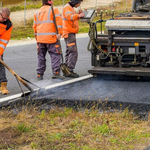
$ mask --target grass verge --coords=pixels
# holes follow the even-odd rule
[[[2,5],[7,7],[10,8],[11,12],[17,11],[24,10],[25,4],[25,0],[14,0],[8,1],[10,0],[4,0],[6,1],[2,2]],[[31,9],[35,8],[33,9],[37,8],[37,9],[41,7],[42,5],[42,0],[26,0],[26,9]],[[55,5],[56,6],[61,5],[63,4],[63,0],[53,0],[53,1]],[[65,0],[65,3],[69,1],[70,0]]]
[[[119,150],[142,149],[146,147],[150,138],[150,122],[137,120],[127,109],[122,112],[118,112],[117,110],[113,113],[105,112],[100,114],[99,110],[86,110],[78,111],[71,108],[59,108],[55,107],[47,112],[44,109],[40,112],[36,110],[38,109],[34,107],[28,110],[23,108],[20,112],[11,111],[4,110],[6,111],[0,111],[0,149],[7,150],[21,150],[25,149],[30,150],[30,149],[39,150],[50,150],[54,149],[61,150],[63,149],[68,150],[105,150],[103,149]]]

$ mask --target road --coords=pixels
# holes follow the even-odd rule
[[[119,106],[119,103],[125,103],[129,105],[134,104],[134,107],[141,107],[141,106],[148,110],[150,109],[150,95],[149,91],[150,87],[150,81],[141,81],[112,79],[105,79],[102,77],[98,78],[93,78],[82,81],[77,83],[64,86],[58,88],[50,89],[42,94],[42,99],[47,98],[49,102],[49,100],[67,100],[67,105],[69,100],[75,100],[80,101],[78,100],[93,101],[100,101],[116,103],[116,101]],[[59,80],[51,80],[51,73],[50,60],[47,54],[47,69],[45,73],[43,81],[37,81],[36,78],[37,54],[36,56],[36,44],[34,43],[32,44],[23,45],[17,46],[7,47],[5,54],[5,63],[13,69],[16,73],[30,81],[41,87],[51,85],[56,83],[63,82]],[[77,41],[79,52],[79,57],[75,71],[82,76],[88,75],[88,71],[91,67],[90,57],[90,52],[86,51],[89,38],[87,37],[79,37]],[[15,94],[22,92],[21,91],[16,80],[14,76],[7,71],[8,83],[8,88],[11,92],[8,96]],[[65,49],[64,41],[61,41],[63,50]],[[6,96],[0,95],[0,98],[8,97]],[[71,79],[67,78],[64,80],[67,81]],[[28,90],[23,86],[22,86],[24,90]],[[41,99],[41,97],[38,98]]]
[[[33,42],[32,44],[28,44],[24,42],[25,45],[19,45],[22,43],[18,43],[18,47],[16,43],[13,43],[11,44],[12,46],[7,47],[5,51],[4,62],[19,75],[28,80],[32,82],[41,87],[48,85],[49,85],[60,82],[60,80],[52,80],[51,77],[52,73],[51,70],[51,66],[50,59],[48,53],[46,58],[47,60],[47,69],[44,76],[44,80],[42,81],[38,81],[36,80],[37,74],[36,75],[37,61],[37,56],[36,45],[33,40]],[[87,51],[87,45],[82,43],[88,43],[88,37],[83,38],[81,37],[77,39],[78,44],[79,58],[78,57],[79,61],[77,63],[75,72],[79,73],[80,75],[81,76],[86,75],[88,74],[87,70],[90,69],[90,52]],[[8,83],[8,88],[11,92],[9,95],[9,96],[20,93],[21,91],[17,81],[16,82],[16,78],[6,69],[7,73]],[[61,43],[63,51],[63,55],[64,54],[65,48],[65,44],[63,40],[62,39]],[[0,95],[0,98],[6,97],[7,96]],[[23,90],[26,91],[27,89],[22,86]],[[68,80],[68,78],[64,80],[64,81]]]

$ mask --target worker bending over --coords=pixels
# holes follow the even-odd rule
[[[52,74],[53,72],[52,79],[58,79],[56,78],[63,79],[64,79],[64,77],[60,75],[61,54],[60,47],[59,49],[59,44],[58,39],[59,41],[62,33],[62,19],[60,13],[57,8],[54,9],[55,19],[56,17],[56,22],[59,34],[57,34],[55,25],[53,19],[53,15],[51,7],[52,3],[53,5],[53,0],[42,0],[43,4],[43,5],[34,15],[34,20],[33,27],[35,36],[37,43],[38,62],[37,73],[37,79],[39,80],[43,80],[43,76],[46,69],[46,53],[48,52],[51,58]]]
[[[3,8],[0,11],[0,59],[2,59],[3,61],[4,51],[10,39],[13,26],[12,27],[12,22],[10,20],[9,15],[10,17],[10,12],[9,8],[5,8],[7,7]],[[4,95],[8,94],[9,92],[7,88],[7,81],[5,68],[0,62],[0,93],[2,93]]]
[[[65,62],[67,66],[70,71],[70,74],[66,77],[69,77],[76,78],[80,76],[76,73],[74,73],[74,69],[77,61],[78,55],[78,53],[76,41],[76,34],[77,34],[79,30],[79,26],[78,21],[81,17],[84,17],[84,14],[80,9],[79,13],[76,13],[73,7],[77,8],[78,7],[80,6],[82,0],[71,0],[64,6],[63,11],[62,17],[63,21],[63,33],[62,37],[65,39],[66,47]]]

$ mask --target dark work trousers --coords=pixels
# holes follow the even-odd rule
[[[68,38],[65,38],[66,47],[65,62],[66,63],[68,68],[69,68],[70,71],[74,71],[72,70],[74,69],[78,58],[78,54],[76,40],[76,35],[72,33],[71,32],[68,36]]]
[[[0,85],[2,81],[3,82],[7,82],[6,73],[5,66],[4,68],[3,64],[0,63]],[[3,61],[3,55],[1,56],[2,58]]]
[[[60,72],[61,57],[60,53],[61,54],[59,47],[59,45],[57,41],[56,43],[50,44],[38,43],[38,48],[37,46],[38,52],[38,63],[37,74],[44,75],[44,73],[46,69],[46,53],[48,52],[50,56],[51,60],[52,73],[55,74],[59,74]]]

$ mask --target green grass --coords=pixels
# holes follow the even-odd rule
[[[24,132],[29,132],[30,131],[30,127],[28,127],[25,123],[24,121],[23,123],[19,123],[16,127],[17,130],[23,133]]]
[[[34,37],[34,33],[32,28],[27,26],[26,27],[22,27],[14,28],[12,32],[11,39],[17,39],[18,40],[23,39],[28,37],[33,38]]]
[[[7,0],[2,3],[3,5],[4,6],[8,6],[6,7],[10,8],[11,12],[17,11],[24,10],[25,2],[25,0],[13,0],[9,1]],[[26,9],[31,9],[40,8],[42,5],[42,0],[26,0]],[[61,5],[63,4],[63,0],[53,0],[55,6]],[[65,0],[65,4],[66,3],[70,0]]]
[[[150,121],[145,121],[139,120],[127,109],[122,112],[114,111],[114,113],[104,112],[100,114],[98,109],[90,110],[85,110],[84,113],[79,110],[74,110],[71,108],[63,107],[65,108],[52,107],[54,108],[48,111],[43,110],[39,113],[37,108],[34,107],[27,110],[22,109],[16,116],[10,110],[0,111],[0,135],[4,135],[0,137],[0,149],[6,150],[9,148],[18,150],[22,149],[47,150],[55,149],[59,150],[63,149],[68,150],[98,150],[96,149],[102,150],[107,149],[116,150],[126,150],[137,149],[143,145],[143,148],[148,146],[147,143],[150,139]]]

